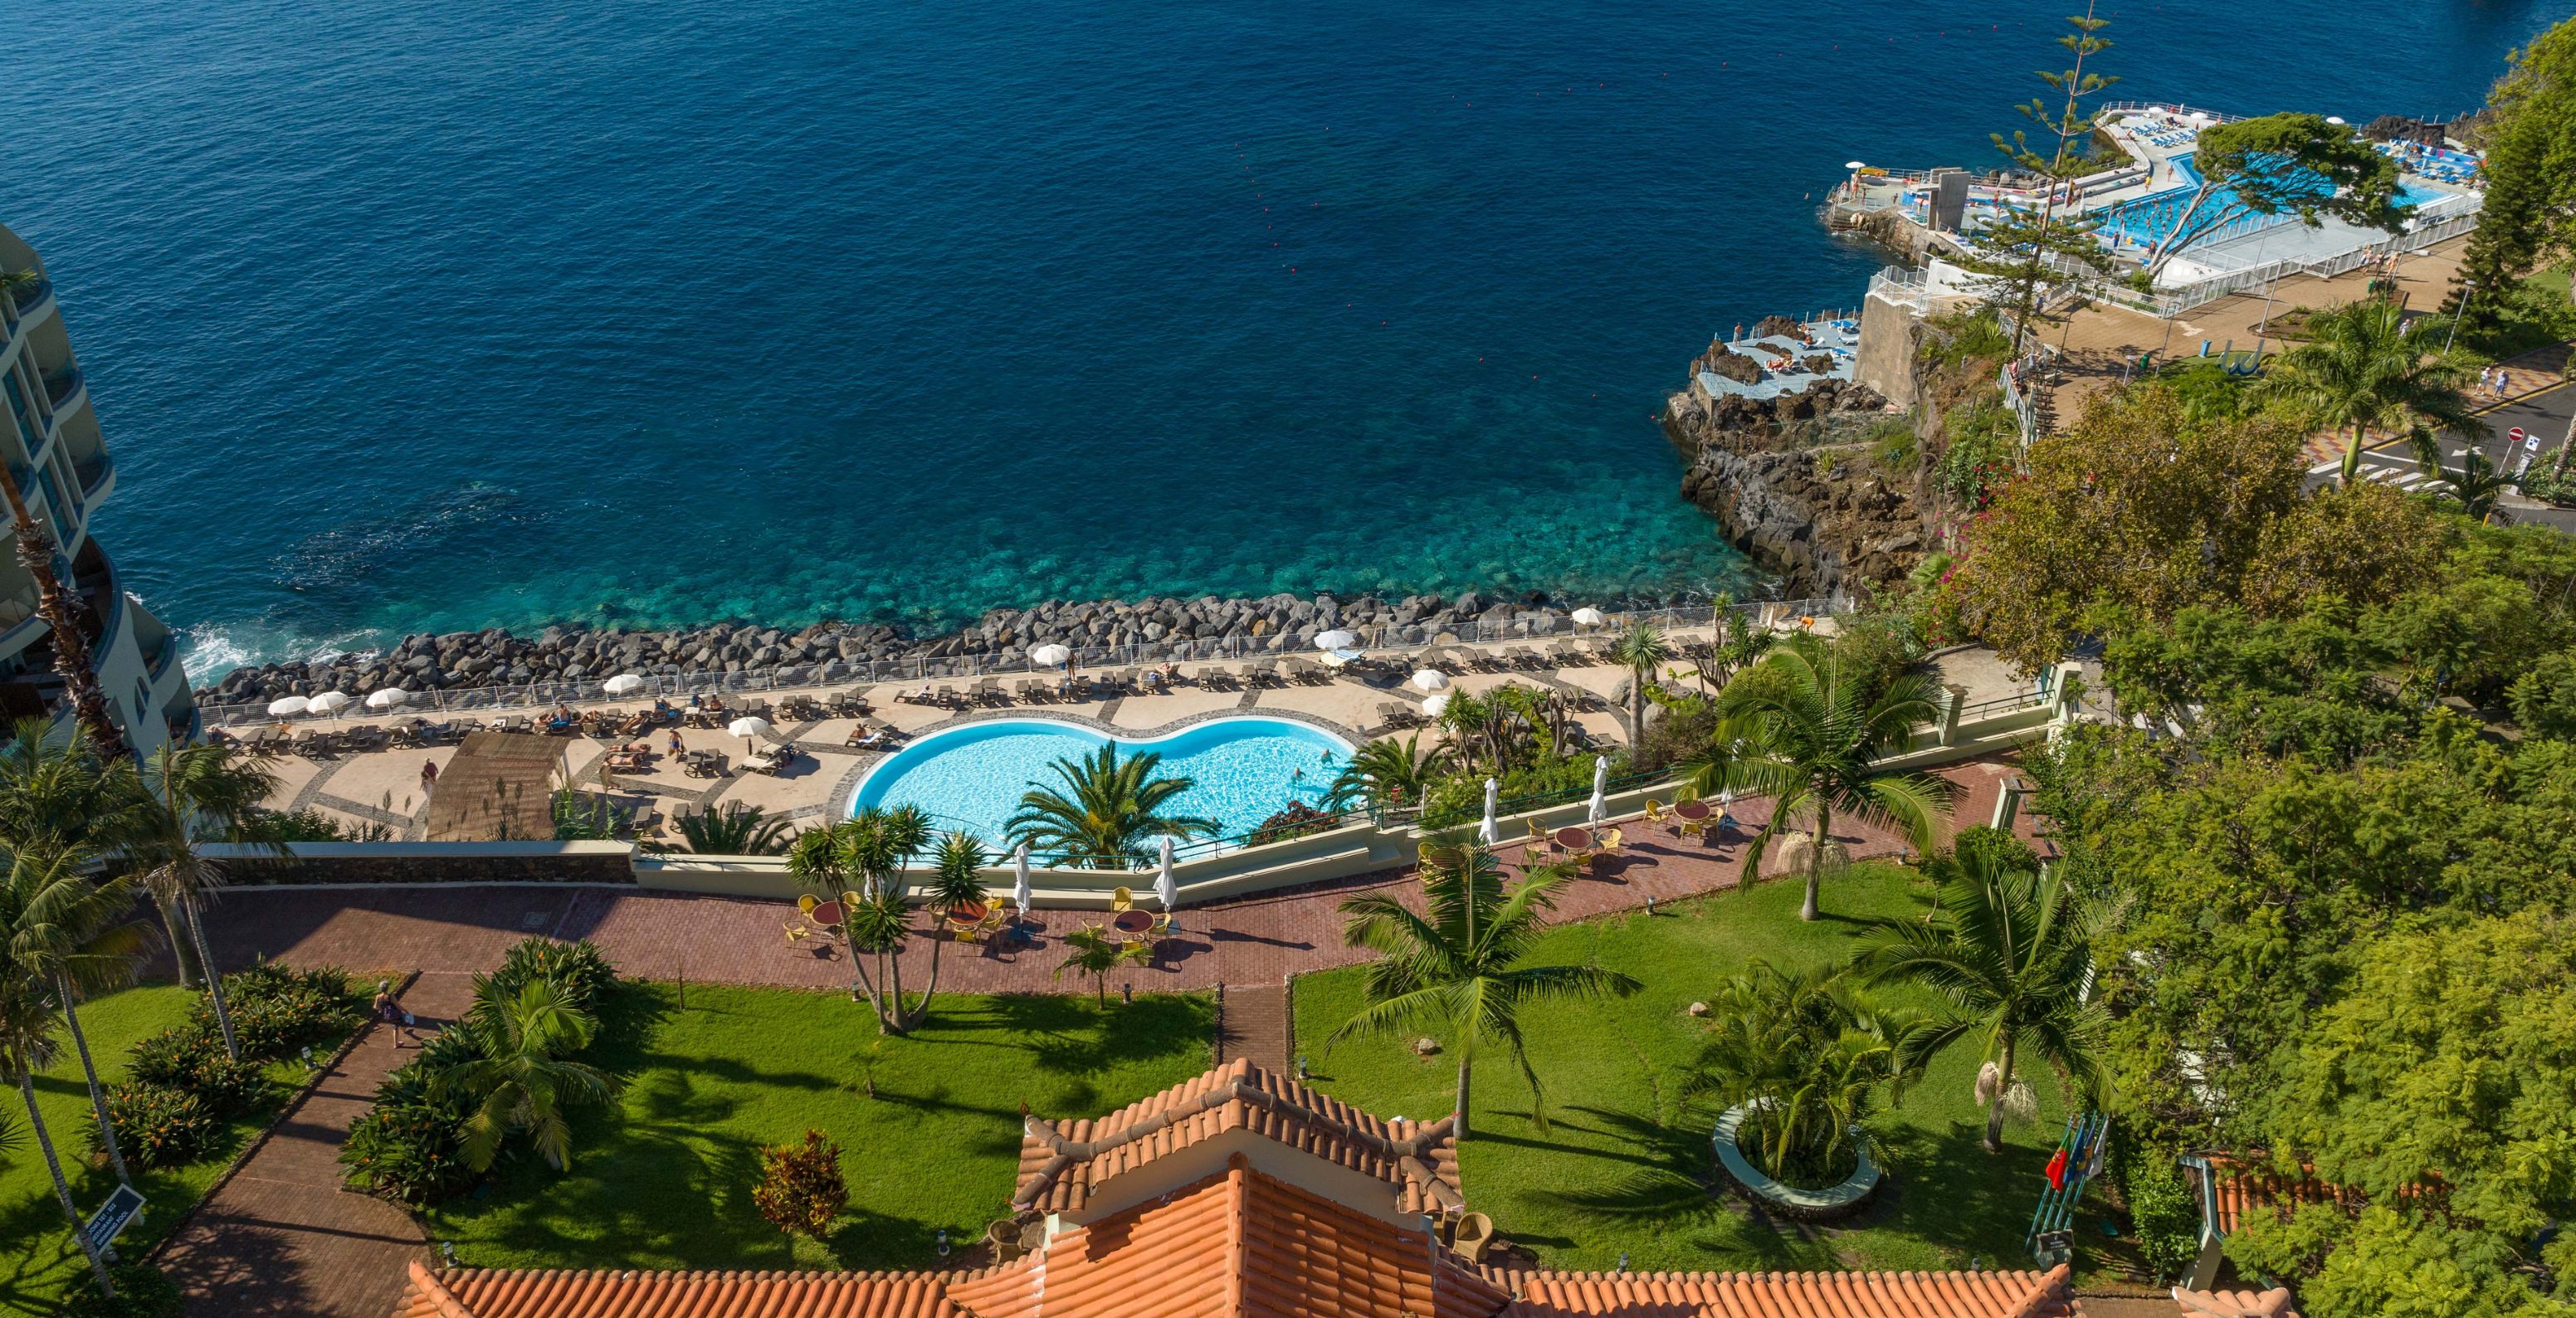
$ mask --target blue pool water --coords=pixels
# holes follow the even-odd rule
[[[2188,154],[2171,158],[2170,167],[2181,182],[2179,186],[2113,206],[2100,231],[2133,247],[2148,247],[2169,234],[2196,193],[2201,179]],[[2449,195],[2434,189],[2401,182],[2397,202],[2405,206],[2421,206]],[[2267,217],[2251,215],[2229,226],[2230,236],[2278,224],[2298,222],[2295,215],[2283,214]],[[2223,188],[2214,190],[2200,208],[2204,216],[2219,214],[2235,203],[2236,193]]]
[[[1065,790],[1051,766],[1057,759],[1086,757],[1112,739],[1080,725],[1042,719],[1016,719],[972,724],[922,738],[876,765],[857,791],[854,806],[920,805],[946,828],[970,828],[999,851],[1021,796],[1033,782]],[[1201,723],[1154,741],[1116,739],[1122,757],[1142,752],[1161,754],[1158,776],[1190,778],[1194,786],[1174,800],[1167,814],[1218,820],[1220,838],[1241,837],[1294,801],[1318,807],[1351,748],[1345,741],[1308,724],[1274,718],[1236,717]]]
[[[96,524],[129,586],[188,634],[192,670],[424,630],[604,619],[651,625],[724,618],[951,620],[999,604],[1157,592],[1555,587],[1588,594],[1728,586],[1742,561],[1677,493],[1680,464],[1651,419],[1712,335],[1772,313],[1855,306],[1883,255],[1826,235],[1814,210],[1847,161],[1987,166],[2071,11],[2056,0],[1845,0],[1834,4],[1714,5],[1695,0],[1176,0],[917,3],[912,0],[87,0],[8,6],[10,166],[0,216],[48,258],[120,477]],[[2122,0],[2104,5],[2118,94],[2254,112],[2454,114],[2480,103],[2507,50],[2568,11],[2566,0]]]

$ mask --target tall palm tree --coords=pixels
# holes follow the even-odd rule
[[[787,867],[792,877],[841,904],[844,914],[837,928],[851,959],[853,997],[866,999],[886,1031],[903,1031],[899,952],[908,933],[909,913],[901,881],[906,860],[926,848],[932,831],[927,814],[914,805],[885,809],[871,806],[836,824],[799,833],[787,848]],[[871,979],[861,956],[864,952],[877,962],[879,974]]]
[[[1503,753],[1497,725],[1497,709],[1494,698],[1452,688],[1436,721],[1443,733],[1451,756],[1472,773],[1481,760],[1491,765],[1491,773],[1498,777],[1503,771]]]
[[[464,1025],[473,1032],[478,1055],[434,1080],[433,1097],[459,1096],[473,1106],[461,1130],[460,1150],[467,1165],[478,1172],[489,1169],[504,1139],[514,1131],[527,1130],[538,1153],[558,1172],[569,1166],[569,1107],[606,1101],[615,1094],[618,1082],[597,1068],[565,1058],[587,1046],[597,1030],[595,1019],[564,1001],[553,984],[540,978],[524,984],[513,999],[493,996],[489,980],[478,980],[476,1005]]]
[[[45,620],[53,647],[54,670],[63,680],[75,722],[87,733],[102,755],[118,759],[131,753],[120,728],[115,723],[92,666],[88,637],[97,624],[86,602],[66,589],[55,567],[55,546],[50,532],[31,515],[11,464],[0,463],[0,498],[5,498],[12,521],[18,559],[38,590],[38,614]]]
[[[1850,669],[1839,651],[1813,635],[1800,634],[1774,648],[1750,680],[1731,682],[1720,697],[1724,739],[1682,766],[1691,787],[1704,795],[1729,787],[1769,795],[1775,802],[1770,817],[1745,850],[1743,873],[1748,890],[1771,843],[1791,821],[1804,817],[1812,827],[1801,919],[1817,920],[1824,856],[1837,812],[1901,829],[1918,849],[1928,850],[1948,804],[1946,788],[1934,778],[1878,771],[1873,763],[1904,745],[1913,724],[1937,720],[1936,685],[1925,675],[1901,675],[1880,692],[1870,691],[1863,675]]]
[[[56,1054],[52,1008],[31,976],[21,973],[0,974],[0,1073],[16,1085],[27,1113],[29,1125],[49,1170],[61,1210],[103,1293],[115,1294],[103,1256],[88,1238],[57,1152],[37,1104],[32,1075],[52,1062]]]
[[[84,1072],[104,1151],[118,1180],[132,1184],[105,1106],[104,1093],[76,1008],[82,995],[130,983],[144,947],[141,929],[125,921],[136,896],[130,880],[121,876],[94,884],[80,872],[79,861],[88,855],[21,851],[9,857],[6,871],[0,874],[0,940],[5,940],[6,973],[28,977],[37,993],[50,992],[63,1015]]]
[[[224,864],[200,854],[206,843],[249,841],[259,802],[275,791],[278,780],[261,759],[230,746],[202,743],[165,746],[139,768],[121,763],[115,771],[131,804],[131,819],[120,827],[120,847],[161,911],[184,975],[185,948],[194,950],[229,1057],[239,1060],[239,1051],[221,981],[202,926],[202,906],[225,881]]]
[[[1840,966],[1818,965],[1789,971],[1758,960],[1748,974],[1736,977],[1718,992],[1711,1032],[1682,1087],[1685,1099],[1711,1098],[1730,1107],[1748,1108],[1738,1134],[1757,1143],[1757,1162],[1774,1176],[1808,1185],[1839,1178],[1841,1155],[1882,1096],[1893,1103],[1921,1068],[1908,1054],[1907,1041],[1922,1026],[1914,1014],[1885,1009],[1854,988]]]
[[[930,969],[919,1006],[906,1014],[898,994],[899,1033],[907,1032],[928,1018],[938,985],[943,938],[938,935],[937,913],[988,902],[991,898],[979,872],[994,860],[977,834],[957,829],[943,834],[936,850],[931,878],[922,895],[934,918]]]
[[[1651,682],[1657,669],[1672,658],[1672,649],[1664,633],[1649,623],[1637,622],[1621,635],[1613,650],[1613,658],[1630,672],[1631,739],[1632,745],[1642,742],[1645,729],[1646,688]]]
[[[1472,1064],[1483,1047],[1502,1047],[1532,1090],[1534,1124],[1547,1128],[1543,1089],[1527,1054],[1518,1012],[1534,1000],[1626,997],[1641,986],[1629,976],[1594,966],[1526,964],[1557,891],[1570,877],[1564,866],[1539,866],[1506,892],[1494,855],[1459,836],[1438,839],[1421,849],[1425,910],[1419,914],[1394,894],[1370,894],[1344,902],[1346,945],[1374,949],[1382,955],[1369,964],[1364,987],[1369,1003],[1331,1034],[1327,1047],[1358,1034],[1414,1026],[1444,1028],[1458,1054],[1455,1100],[1456,1132],[1462,1139],[1468,1134]]]
[[[2104,908],[2080,906],[2059,878],[2014,867],[1990,851],[1964,855],[1940,888],[1930,917],[1877,920],[1854,964],[1876,982],[1925,986],[1947,1002],[1950,1013],[1929,1023],[1909,1041],[1909,1053],[1924,1059],[1974,1036],[1983,1055],[1976,1096],[1989,1109],[1984,1148],[1999,1154],[2005,1116],[2025,1056],[2037,1055],[2083,1098],[2100,1103],[2107,1094],[2109,1072],[2104,1052],[2108,1015],[2089,996],[2093,942]]]
[[[1116,939],[1098,926],[1086,925],[1067,934],[1064,943],[1070,952],[1053,974],[1059,980],[1069,971],[1077,971],[1094,976],[1097,1003],[1106,1006],[1106,975],[1125,961],[1143,961],[1150,956],[1149,944]]]
[[[790,820],[767,816],[763,807],[730,801],[718,809],[703,812],[680,819],[677,827],[689,851],[699,854],[722,855],[777,855],[788,849]]]
[[[2439,436],[2427,427],[2412,427],[2408,438],[2421,468],[2443,483],[2445,493],[2460,503],[2464,512],[2485,524],[2492,521],[2502,494],[2515,486],[2515,479],[2497,468],[2478,443],[2471,443],[2461,452],[2457,469],[2445,461]]]
[[[1164,816],[1163,810],[1195,784],[1189,778],[1155,776],[1161,757],[1148,751],[1120,760],[1114,742],[1083,758],[1059,758],[1050,766],[1065,786],[1063,791],[1031,784],[1007,825],[1011,842],[1054,853],[1080,866],[1098,870],[1139,868],[1153,858],[1152,844],[1164,836],[1180,841],[1217,834],[1220,826],[1212,819]]]
[[[1449,759],[1447,749],[1436,746],[1426,753],[1420,746],[1420,732],[1415,732],[1400,743],[1390,736],[1371,741],[1355,750],[1330,788],[1329,799],[1335,808],[1347,808],[1353,801],[1362,801],[1379,812],[1418,807],[1428,786]]]
[[[2275,356],[2257,387],[2259,396],[2285,400],[2305,411],[2317,423],[2347,434],[2340,480],[2346,486],[2356,479],[2360,452],[2370,429],[2404,430],[2419,424],[2472,435],[2480,431],[2464,391],[2472,368],[2442,348],[2438,332],[2428,319],[2407,324],[2400,304],[2384,298],[2367,298],[2310,316],[2307,325],[2308,341]]]

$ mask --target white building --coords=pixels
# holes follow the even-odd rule
[[[196,714],[172,630],[119,587],[112,561],[89,533],[92,516],[115,487],[115,471],[42,261],[31,247],[0,226],[0,272],[33,271],[38,281],[0,294],[0,455],[31,513],[56,544],[55,572],[83,603],[91,662],[113,716],[137,750],[146,754],[193,733]],[[4,506],[0,509],[0,618],[0,720],[42,715],[68,721],[63,681],[55,670],[53,636],[37,610],[38,590],[16,551]]]

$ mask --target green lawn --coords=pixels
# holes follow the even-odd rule
[[[833,993],[689,986],[683,1011],[669,983],[623,984],[602,1011],[607,1030],[585,1059],[624,1078],[621,1098],[576,1119],[572,1168],[559,1174],[523,1150],[506,1162],[486,1195],[453,1200],[429,1215],[434,1237],[455,1242],[462,1263],[492,1267],[759,1269],[799,1266],[868,1269],[930,1266],[940,1228],[963,1247],[1006,1211],[1016,1174],[1022,1103],[1043,1117],[1101,1116],[1209,1068],[1213,1004],[1201,995],[1155,995],[1097,1008],[1088,996],[941,997],[931,1022],[910,1037],[881,1039],[866,1008]],[[810,1125],[840,1143],[853,1210],[830,1240],[792,1242],[763,1221],[750,1203],[762,1146],[796,1142]]]
[[[1808,925],[1795,918],[1801,889],[1791,882],[1550,930],[1536,959],[1571,963],[1591,958],[1644,982],[1637,996],[1605,1004],[1539,1006],[1523,1021],[1554,1120],[1546,1133],[1535,1128],[1527,1086],[1498,1054],[1479,1064],[1473,1091],[1476,1131],[1460,1152],[1468,1206],[1491,1215],[1503,1237],[1530,1246],[1550,1267],[1609,1269],[1624,1251],[1636,1270],[1925,1269],[1964,1267],[1973,1256],[1988,1266],[2030,1266],[2020,1245],[2065,1114],[2052,1077],[2039,1078],[2040,1122],[2008,1130],[2007,1153],[1991,1157],[1981,1150],[1982,1115],[1970,1096],[1977,1057],[1950,1055],[1873,1127],[1888,1151],[1892,1180],[1860,1217],[1828,1229],[1756,1221],[1739,1197],[1712,1199],[1705,1188],[1715,1174],[1708,1139],[1714,1112],[1680,1110],[1676,1095],[1699,1032],[1686,1007],[1758,958],[1805,963],[1845,956],[1859,916],[1910,912],[1912,874],[1889,866],[1861,866],[1825,890],[1826,918]],[[1379,1115],[1427,1118],[1451,1109],[1454,1057],[1416,1058],[1411,1037],[1356,1037],[1327,1052],[1326,1038],[1361,1005],[1361,970],[1353,967],[1298,977],[1294,1011],[1300,1045],[1321,1087]],[[2078,1241],[2099,1240],[2100,1211],[2080,1215]]]
[[[65,1289],[86,1267],[63,1219],[43,1158],[30,1137],[23,1149],[0,1163],[0,1314],[53,1314]],[[311,1074],[301,1063],[285,1062],[270,1067],[278,1098],[274,1103],[232,1122],[214,1157],[185,1167],[137,1173],[137,1187],[149,1202],[143,1219],[119,1239],[120,1252],[133,1257],[160,1239],[188,1206],[195,1204],[243,1143],[267,1124]],[[39,1109],[62,1159],[79,1210],[86,1215],[106,1199],[116,1182],[104,1165],[88,1166],[88,1136],[94,1121],[78,1060],[67,1034],[61,1037],[61,1058],[35,1079]],[[79,1016],[104,1083],[124,1078],[129,1048],[141,1039],[184,1022],[196,993],[163,984],[124,990],[82,1005]],[[24,1125],[24,1103],[13,1087],[4,1097],[9,1111]],[[327,1056],[336,1045],[316,1046],[315,1056]]]

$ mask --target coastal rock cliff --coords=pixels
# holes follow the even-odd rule
[[[1938,540],[1944,514],[1917,462],[1891,470],[1878,439],[1910,433],[1915,424],[1865,385],[1827,380],[1804,393],[1769,400],[1709,394],[1697,380],[1725,351],[1721,345],[1692,364],[1689,385],[1671,396],[1662,421],[1667,434],[1689,460],[1681,494],[1713,516],[1731,542],[1778,578],[1777,593],[1788,598],[1865,594],[1903,580]],[[1891,446],[1912,454],[1913,444]]]

